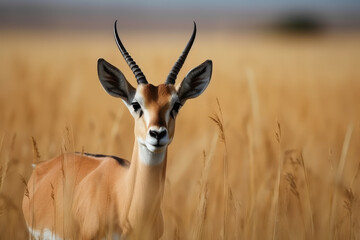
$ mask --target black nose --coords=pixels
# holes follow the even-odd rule
[[[156,131],[158,130],[150,130],[149,132],[150,136],[158,140],[159,140],[166,136],[167,132],[166,130]]]

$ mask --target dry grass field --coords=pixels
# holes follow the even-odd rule
[[[213,59],[214,71],[210,85],[203,95],[186,103],[178,115],[175,138],[169,150],[163,209],[165,224],[164,239],[360,239],[360,34],[351,33],[318,35],[313,37],[290,37],[256,33],[244,34],[225,32],[202,32],[199,25],[198,37],[179,76],[178,83],[189,70],[207,59]],[[133,119],[119,99],[108,96],[102,88],[97,77],[96,64],[98,58],[104,58],[122,70],[131,83],[135,84],[134,77],[119,52],[109,29],[107,33],[34,32],[2,31],[0,41],[0,239],[27,239],[28,235],[22,214],[21,203],[24,190],[24,180],[30,177],[33,162],[47,160],[63,152],[82,151],[117,155],[130,160],[133,143]],[[185,45],[192,29],[185,33],[120,32],[124,43],[151,83],[158,84],[164,81],[170,69]]]

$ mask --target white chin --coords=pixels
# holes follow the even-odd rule
[[[159,153],[164,151],[166,149],[166,145],[160,146],[155,146],[151,144],[147,143],[145,143],[146,148],[151,152],[155,153]]]

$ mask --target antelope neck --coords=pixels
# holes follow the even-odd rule
[[[160,205],[162,200],[164,189],[165,177],[166,171],[167,149],[164,149],[163,153],[152,153],[146,149],[149,152],[145,153],[143,152],[145,147],[136,140],[135,141],[132,158],[128,174],[129,182],[134,187],[130,188],[132,192],[129,196],[132,196],[130,200],[130,211],[134,211],[136,213],[131,215],[136,219],[132,219],[135,223],[139,221],[142,222],[159,214],[160,210]],[[140,159],[144,156],[152,159],[153,158],[158,158],[160,154],[164,157],[159,164],[151,165],[144,164],[144,159]]]
[[[136,176],[136,185],[138,181],[146,180],[145,184],[147,185],[153,182],[156,185],[162,183],[165,178],[166,165],[167,155],[167,147],[160,152],[153,152],[149,151],[145,145],[136,140],[135,140],[133,152],[129,172],[130,175],[135,174]]]

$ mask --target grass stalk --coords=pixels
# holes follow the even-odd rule
[[[347,154],[349,149],[350,142],[353,130],[353,125],[349,124],[346,132],[342,148],[340,160],[335,177],[335,183],[332,196],[332,202],[330,214],[330,225],[331,239],[334,239],[335,235],[335,225],[336,225],[335,221],[337,214],[336,215],[338,198],[337,189],[341,181],[346,161]]]
[[[299,161],[302,168],[305,180],[305,186],[307,194],[307,200],[308,208],[310,212],[310,218],[311,234],[313,237],[314,233],[314,226],[313,213],[311,203],[309,187],[309,180],[305,164],[303,156],[303,153],[301,152]]]
[[[281,146],[282,140],[282,135],[281,126],[279,122],[277,122],[277,128],[275,132],[276,142],[277,140],[278,154],[278,168],[274,189],[275,189],[272,200],[272,208],[274,212],[273,228],[272,235],[272,239],[275,240],[276,238],[277,229],[277,225],[279,210],[279,199],[280,191],[281,175],[283,171],[283,163]]]
[[[224,199],[224,203],[223,224],[223,230],[222,235],[224,239],[228,239],[227,234],[228,233],[227,229],[228,223],[227,225],[228,213],[228,207],[229,203],[228,202],[229,194],[228,165],[227,152],[226,135],[225,137],[224,122],[223,115],[220,103],[218,99],[219,98],[216,98],[218,109],[218,113],[215,113],[212,118],[211,116],[210,118],[218,127],[220,135],[220,139],[222,140],[224,148],[223,159],[223,182],[224,194],[223,192]]]
[[[33,137],[31,138],[32,142],[33,150],[32,167],[34,171],[37,164],[39,163],[40,159],[40,153],[39,151],[37,142],[35,138]],[[35,226],[36,226],[35,219],[35,205],[36,199],[34,194],[33,199],[31,209],[32,214],[30,215],[32,216],[31,227],[32,229],[36,229]],[[34,178],[32,182],[32,188],[33,188],[31,192],[33,192],[34,193],[36,188],[36,178]],[[34,238],[30,235],[31,237],[30,239]]]
[[[208,179],[214,156],[217,143],[219,136],[217,132],[216,132],[212,139],[210,147],[210,152],[206,155],[204,152],[204,165],[200,181],[200,185],[199,204],[197,209],[198,209],[196,217],[196,221],[194,225],[192,239],[202,239],[202,235],[204,226],[204,223],[206,219],[207,204],[208,198]]]
[[[57,231],[56,226],[57,222],[56,205],[55,191],[54,187],[52,183],[50,183],[51,189],[51,196],[50,196],[52,200],[52,203],[54,211],[54,222],[53,233],[52,237],[55,238],[56,238]]]

